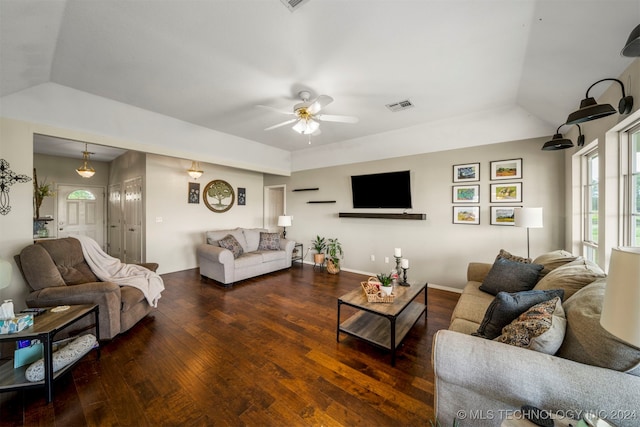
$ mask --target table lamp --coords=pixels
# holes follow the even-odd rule
[[[620,247],[612,249],[611,257],[600,322],[601,326],[611,334],[635,347],[640,349],[640,247]]]
[[[278,217],[278,226],[282,226],[283,228],[283,238],[286,238],[286,227],[292,225],[292,216],[289,216],[283,215]]]
[[[529,228],[543,228],[543,207],[535,207],[533,208],[514,208],[514,226],[519,227],[527,227],[527,258],[530,258],[530,249]]]

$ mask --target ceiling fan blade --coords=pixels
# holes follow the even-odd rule
[[[254,107],[256,107],[269,110],[275,112],[282,114],[289,115],[291,115],[296,114],[292,111],[288,111],[265,105],[257,105]]]
[[[295,122],[299,119],[295,118],[294,118],[275,125],[269,127],[264,129],[266,131],[278,128]]]
[[[316,115],[315,118],[320,121],[336,122],[347,123],[356,123],[360,120],[357,117],[340,115],[336,115],[320,114],[321,115]]]
[[[313,101],[307,109],[309,113],[314,114],[318,113],[320,110],[332,102],[333,102],[333,98],[329,96],[325,95],[320,95]]]

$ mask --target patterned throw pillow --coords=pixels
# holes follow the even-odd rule
[[[499,292],[486,310],[484,318],[477,331],[473,335],[482,337],[488,339],[493,339],[501,335],[502,329],[508,325],[520,315],[536,304],[558,297],[562,298],[564,294],[564,290],[550,290],[542,291],[533,290],[514,293]]]
[[[504,327],[501,335],[494,340],[496,341],[533,350],[552,355],[556,353],[562,344],[564,338],[566,327],[566,320],[560,297],[556,297],[550,300],[540,303],[532,307],[520,316],[510,324]]]
[[[260,232],[260,238],[258,248],[258,250],[280,250],[280,246],[279,233],[272,233]]]
[[[219,246],[226,249],[230,250],[233,254],[234,258],[237,258],[245,252],[242,247],[235,237],[230,234],[218,241]]]
[[[532,262],[531,258],[527,258],[515,255],[514,255],[503,249],[502,248],[496,258],[496,260],[501,258],[510,260],[511,261],[519,262],[524,263],[530,263]]]

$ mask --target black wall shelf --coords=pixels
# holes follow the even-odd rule
[[[415,220],[426,220],[426,213],[408,213],[404,214],[402,213],[398,214],[380,213],[360,213],[344,212],[340,212],[339,215],[340,218],[362,218],[385,219]]]
[[[336,203],[336,201],[334,200],[328,200],[326,201],[309,201],[306,203],[311,204],[321,204],[332,203]]]
[[[316,187],[317,188],[307,188],[293,189],[292,192],[310,191],[316,191],[320,189]]]

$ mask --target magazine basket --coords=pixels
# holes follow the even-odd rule
[[[362,281],[361,284],[367,298],[368,302],[381,303],[393,303],[396,294],[384,295],[380,290],[380,284],[376,277],[369,277],[367,281]]]

